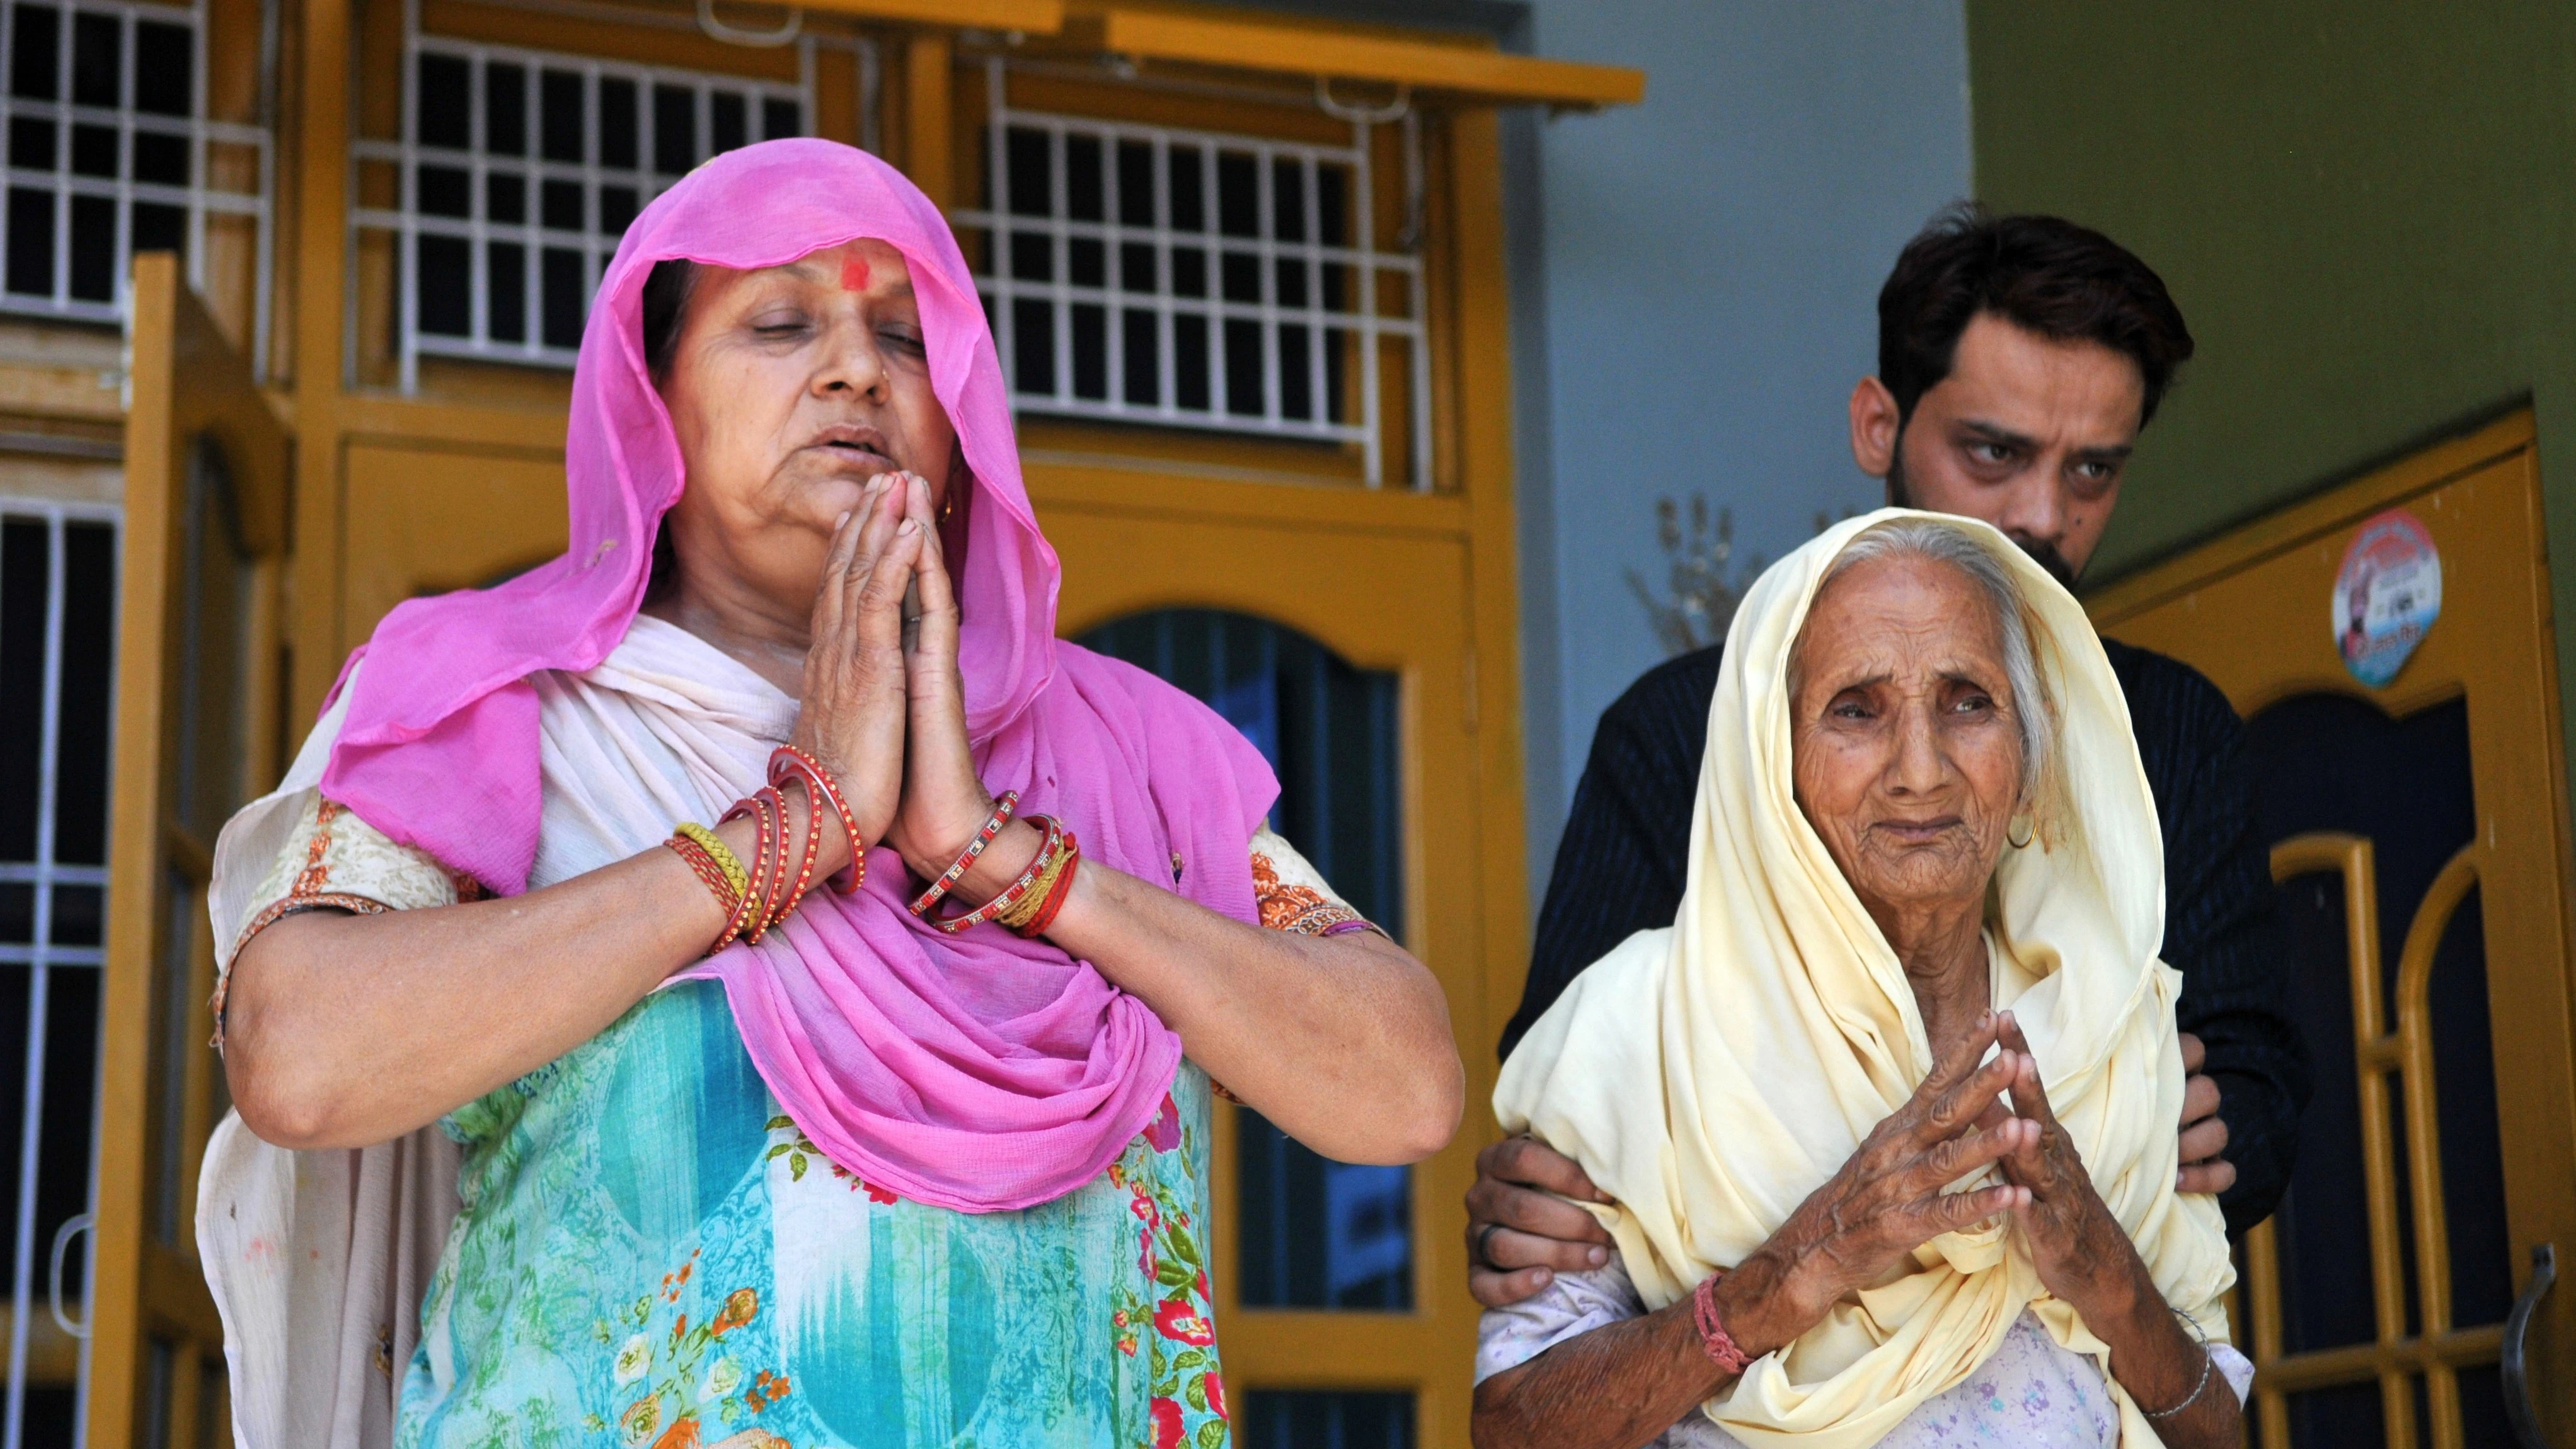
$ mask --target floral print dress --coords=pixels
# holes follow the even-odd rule
[[[420,1343],[401,1375],[395,1438],[400,1449],[597,1445],[639,1449],[924,1449],[928,1446],[1131,1446],[1142,1449],[1224,1449],[1231,1437],[1207,1277],[1211,1081],[1185,1060],[1160,1113],[1101,1176],[1066,1197],[1022,1211],[971,1215],[908,1201],[831,1163],[780,1108],[752,1067],[719,984],[693,981],[655,992],[581,1048],[442,1119],[463,1150],[459,1211],[422,1305]],[[431,860],[316,796],[306,807],[247,935],[296,910],[414,908],[456,900],[456,882]],[[1263,925],[1318,935],[1368,928],[1285,842],[1264,830],[1251,844]]]
[[[693,982],[658,993],[565,1059],[450,1116],[448,1128],[466,1147],[461,1213],[428,1293],[421,1343],[403,1386],[396,1443],[403,1446],[610,1444],[653,1449],[895,1449],[955,1445],[1131,1445],[1217,1449],[1229,1439],[1204,1260],[1209,1091],[1204,1073],[1185,1065],[1159,1117],[1102,1176],[1066,1198],[1017,1212],[975,1215],[905,1201],[829,1162],[779,1109],[750,1065],[718,985]]]

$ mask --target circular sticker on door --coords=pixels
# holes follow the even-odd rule
[[[2438,552],[2425,526],[2409,511],[2395,508],[2365,522],[2347,549],[2337,575],[2332,598],[2332,627],[2345,666],[2358,681],[2375,688],[2386,685],[2398,674],[2438,616],[2441,602],[2441,567]]]

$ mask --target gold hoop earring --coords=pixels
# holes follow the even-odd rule
[[[2035,835],[2034,824],[2028,812],[2023,812],[2008,823],[2007,841],[2014,849],[2024,849],[2030,845]]]

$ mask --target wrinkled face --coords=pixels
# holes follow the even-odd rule
[[[1956,345],[1951,373],[1920,397],[1886,466],[1892,502],[1919,509],[1983,519],[2008,535],[2070,588],[2099,543],[2115,506],[2125,468],[2140,430],[2145,396],[2144,376],[2131,358],[2096,342],[2049,339],[1987,313],[1972,319]]]
[[[661,389],[686,463],[686,489],[666,520],[687,584],[744,587],[797,621],[810,611],[837,518],[857,506],[867,479],[883,471],[910,470],[930,482],[936,506],[943,501],[956,454],[955,430],[932,392],[922,328],[905,259],[887,243],[863,239],[778,267],[749,271],[701,267]]]
[[[1791,724],[1795,794],[1803,813],[1866,908],[1886,928],[1915,910],[1951,904],[1979,904],[2021,800],[2022,742],[2005,664],[2001,626],[1981,588],[1955,566],[1911,555],[1855,563],[1819,591],[1792,654]]]

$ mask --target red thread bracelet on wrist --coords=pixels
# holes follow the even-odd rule
[[[1713,1298],[1713,1288],[1725,1274],[1717,1273],[1703,1280],[1693,1292],[1694,1320],[1705,1351],[1714,1364],[1730,1374],[1741,1376],[1752,1362],[1752,1357],[1737,1344],[1722,1323]]]

